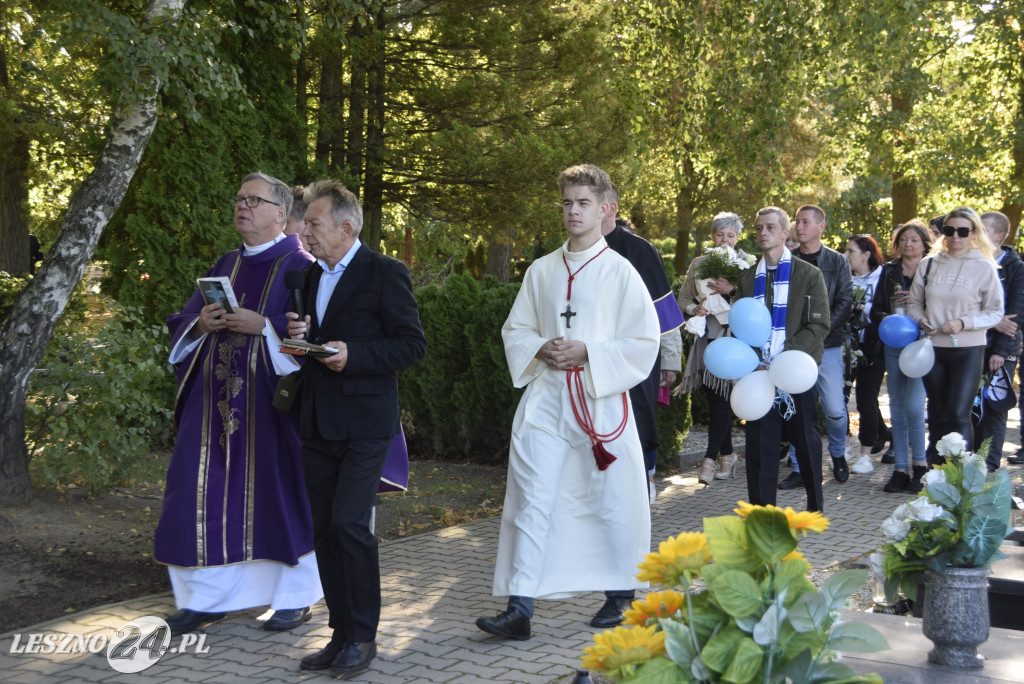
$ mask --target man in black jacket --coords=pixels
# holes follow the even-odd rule
[[[849,476],[849,467],[845,457],[848,416],[844,391],[844,370],[842,354],[843,328],[850,315],[853,301],[852,277],[848,262],[843,255],[823,245],[821,241],[826,225],[825,212],[816,205],[804,205],[797,210],[794,223],[794,231],[800,246],[793,254],[800,259],[817,267],[822,273],[828,294],[830,317],[830,330],[824,342],[824,352],[820,360],[817,392],[826,420],[829,452],[831,456],[833,477],[838,483],[846,482]],[[801,484],[798,464],[794,463],[794,472],[779,484],[779,489],[793,489]]]
[[[303,368],[300,429],[306,487],[311,506],[315,549],[333,636],[323,649],[301,660],[300,670],[331,670],[336,678],[349,678],[367,669],[377,653],[375,641],[381,606],[378,546],[371,527],[371,515],[384,462],[393,438],[400,430],[397,373],[421,360],[427,350],[408,271],[403,263],[372,251],[358,240],[363,214],[357,198],[338,181],[315,182],[304,191],[307,204],[302,235],[317,262],[306,270],[302,297],[307,314],[302,322],[289,312],[288,336],[338,349],[333,356],[308,360]]]
[[[989,471],[997,470],[1001,464],[1008,412],[1015,402],[1012,386],[1014,374],[1022,347],[1022,333],[1018,323],[1024,313],[1024,264],[1013,249],[1001,244],[1009,231],[1009,221],[1005,214],[994,211],[985,213],[981,217],[987,236],[1000,250],[995,256],[1004,295],[1004,317],[996,326],[988,330],[984,370],[991,378],[982,391],[984,399],[972,417],[975,422],[975,450],[987,438],[992,438],[986,460]]]

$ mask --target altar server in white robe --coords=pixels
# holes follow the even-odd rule
[[[501,333],[514,386],[526,387],[513,422],[506,492],[493,589],[494,596],[509,596],[508,609],[495,617],[477,619],[477,627],[491,634],[521,640],[529,639],[534,598],[564,598],[592,591],[605,591],[609,598],[602,610],[622,610],[631,601],[634,588],[647,586],[636,579],[637,566],[650,550],[650,517],[642,451],[627,391],[646,378],[659,352],[660,328],[656,310],[640,276],[625,258],[609,248],[601,234],[602,219],[612,210],[606,197],[612,186],[606,173],[594,165],[567,168],[560,176],[564,223],[570,237],[560,249],[533,262]]]

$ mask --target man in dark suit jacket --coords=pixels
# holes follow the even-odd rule
[[[301,236],[317,261],[306,270],[303,297],[306,315],[302,322],[291,312],[288,335],[338,349],[335,355],[306,362],[302,378],[300,433],[303,444],[304,473],[313,516],[314,541],[333,637],[323,649],[301,660],[301,670],[331,670],[336,677],[348,678],[366,670],[376,654],[375,639],[381,607],[377,541],[371,529],[371,514],[383,466],[392,438],[400,431],[397,372],[420,361],[427,350],[408,271],[400,261],[371,251],[358,240],[363,212],[356,197],[339,182],[327,180],[310,184],[303,196],[308,203]]]

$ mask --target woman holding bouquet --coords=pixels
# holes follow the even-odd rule
[[[708,301],[717,295],[726,298],[735,290],[735,286],[725,277],[728,260],[703,254],[691,262],[678,296],[679,306],[687,317],[705,317],[706,333],[695,338],[689,353],[681,387],[682,392],[692,392],[700,386],[706,395],[709,407],[708,444],[698,480],[709,487],[714,479],[729,479],[732,475],[739,456],[734,453],[731,439],[732,413],[730,403],[731,383],[710,374],[704,366],[703,355],[710,341],[728,335],[727,308],[722,321],[715,315],[709,315],[714,308]],[[715,216],[712,222],[712,240],[715,248],[726,246],[733,250],[743,230],[743,222],[736,213],[722,212]],[[740,249],[734,258],[746,260],[746,256]],[[717,264],[716,268],[708,268],[712,264]]]
[[[943,238],[918,267],[910,292],[907,314],[931,337],[935,354],[934,366],[923,378],[929,406],[929,436],[928,459],[933,463],[944,462],[934,447],[940,435],[956,432],[963,436],[967,444],[973,444],[971,408],[981,380],[986,342],[986,330],[1002,320],[1004,305],[1002,288],[993,258],[993,246],[987,237],[979,216],[972,208],[961,207],[946,215],[942,228]]]

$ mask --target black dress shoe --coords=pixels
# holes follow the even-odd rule
[[[366,642],[348,642],[330,665],[330,670],[333,676],[338,679],[346,679],[366,671],[377,654],[377,649],[375,641]]]
[[[599,628],[609,628],[617,626],[623,621],[624,617],[623,613],[632,603],[633,599],[628,597],[616,596],[607,597],[605,602],[589,623],[591,626]]]
[[[1020,465],[1024,464],[1024,447],[1016,452],[1016,455],[1011,457],[1007,458],[1007,464]]]
[[[832,471],[835,480],[840,483],[845,483],[849,478],[849,467],[845,457],[836,458],[832,457]]]
[[[311,619],[311,607],[303,608],[278,610],[263,624],[263,629],[271,631],[286,631],[297,627]]]
[[[803,485],[802,475],[798,472],[792,472],[784,479],[779,483],[777,488],[780,490],[789,490],[794,489]]]
[[[171,631],[171,635],[178,635],[193,632],[201,626],[205,624],[211,624],[219,621],[225,618],[226,613],[210,613],[195,611],[188,609],[181,609],[166,619],[166,622]]]
[[[891,444],[890,444],[889,448],[883,456],[882,455],[881,462],[883,464],[895,464],[894,450]]]
[[[301,659],[300,664],[300,670],[325,670],[329,668],[342,650],[346,644],[342,639],[333,639],[320,650]]]
[[[870,453],[874,455],[881,452],[884,448],[886,443],[891,442],[892,436],[891,429],[883,424],[884,432],[879,432],[879,433],[873,445]]]
[[[509,609],[493,618],[478,618],[475,623],[478,628],[488,633],[496,636],[518,640],[527,640],[531,637],[530,624],[530,619],[515,609]]]

